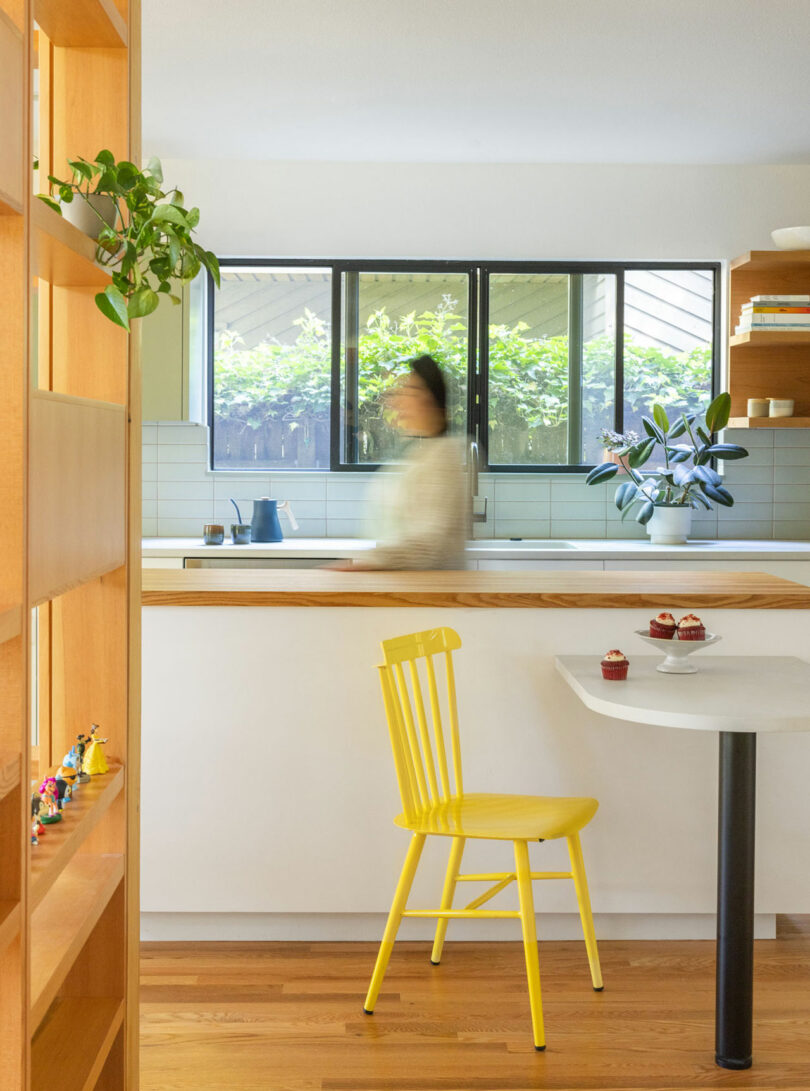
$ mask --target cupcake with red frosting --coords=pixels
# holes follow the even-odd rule
[[[650,620],[649,626],[649,635],[654,638],[661,639],[673,639],[677,628],[675,620],[672,614],[667,612],[661,612],[654,618]]]
[[[681,618],[678,622],[677,630],[678,640],[705,641],[706,633],[705,627],[700,618],[695,615],[690,613]]]
[[[602,675],[605,680],[625,680],[628,674],[629,662],[624,654],[618,648],[607,652],[601,662]]]

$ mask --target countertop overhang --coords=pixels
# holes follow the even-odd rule
[[[143,570],[142,602],[147,606],[413,607],[418,606],[477,608],[655,608],[810,609],[810,586],[762,573],[690,572],[519,572],[515,571],[343,572],[320,569],[293,570],[149,569]]]

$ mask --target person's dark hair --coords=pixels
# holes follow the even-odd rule
[[[408,361],[412,371],[420,378],[427,388],[441,412],[444,420],[444,431],[448,429],[447,400],[447,389],[444,377],[440,366],[432,356],[426,354]]]

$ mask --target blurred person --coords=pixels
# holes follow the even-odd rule
[[[386,408],[392,412],[394,426],[405,436],[410,438],[403,463],[387,472],[383,469],[375,474],[368,498],[368,522],[377,546],[359,559],[334,565],[340,569],[464,569],[469,505],[465,481],[464,442],[448,433],[447,388],[441,369],[432,356],[424,355],[409,361],[409,369],[385,395]]]

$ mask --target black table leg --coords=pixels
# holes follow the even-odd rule
[[[731,1069],[747,1069],[752,1063],[754,877],[755,824],[756,734],[723,731],[720,735],[717,933],[716,958],[716,1064]]]

